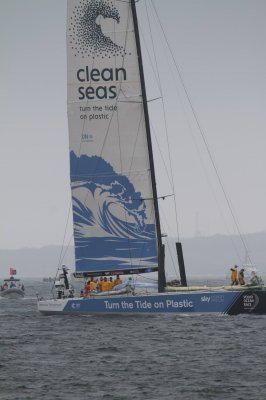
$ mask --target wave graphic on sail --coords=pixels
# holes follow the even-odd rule
[[[72,150],[70,156],[74,229],[77,264],[84,264],[85,260],[92,260],[95,267],[100,259],[104,265],[114,264],[114,260],[117,260],[116,266],[121,265],[127,265],[132,267],[132,263],[140,263],[140,259],[145,260],[146,265],[156,262],[156,243],[155,224],[146,222],[148,220],[145,202],[142,198],[140,192],[135,191],[134,186],[126,176],[117,174],[111,165],[100,157],[83,155],[78,158]]]
[[[123,47],[113,42],[110,37],[109,37],[103,33],[101,23],[105,19],[111,19],[117,23],[120,22],[119,12],[110,0],[92,0],[88,2],[88,0],[83,0],[74,9],[70,29],[72,38],[73,50],[74,51],[83,55],[92,55],[93,57],[109,57],[110,55],[124,55],[124,51]]]

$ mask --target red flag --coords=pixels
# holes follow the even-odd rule
[[[16,269],[15,269],[12,267],[10,267],[10,275],[16,275],[17,272]]]

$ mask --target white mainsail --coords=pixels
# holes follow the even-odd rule
[[[71,181],[73,208],[76,271],[93,273],[113,271],[127,271],[131,273],[140,269],[154,270],[158,268],[156,230],[150,168],[141,88],[135,35],[130,1],[108,0],[68,0],[67,50],[68,64],[68,110]]]

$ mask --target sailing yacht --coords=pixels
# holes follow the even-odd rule
[[[132,284],[132,279],[124,279],[123,283],[107,291],[89,290],[88,296],[74,294],[69,288],[68,271],[64,265],[60,272],[56,299],[38,299],[38,310],[45,314],[78,313],[101,314],[208,313],[236,314],[241,313],[266,313],[266,291],[264,285],[226,288],[192,287],[187,286],[181,242],[176,244],[181,281],[179,286],[167,286],[165,272],[165,253],[162,237],[149,117],[137,15],[135,0],[67,0],[67,49],[68,113],[70,160],[70,175],[72,196],[75,254],[75,278],[88,280],[119,276],[126,277],[138,274],[158,274],[158,285]]]

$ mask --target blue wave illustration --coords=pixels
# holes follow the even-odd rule
[[[72,193],[75,245],[76,251],[76,271],[81,271],[110,269],[140,267],[140,265],[153,266],[157,261],[156,235],[155,224],[147,222],[146,208],[145,201],[141,198],[141,193],[136,191],[133,185],[126,176],[120,175],[115,172],[112,166],[99,156],[90,156],[82,155],[78,158],[72,150],[70,154],[70,161]]]

